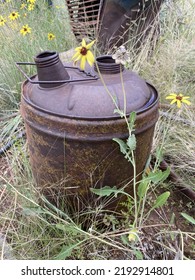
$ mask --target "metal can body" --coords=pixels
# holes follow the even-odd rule
[[[37,110],[26,103],[23,98],[21,106],[22,115],[25,121],[31,164],[36,183],[41,188],[41,192],[49,198],[49,200],[56,203],[57,197],[67,199],[67,195],[74,202],[79,197],[80,208],[90,204],[93,206],[94,201],[91,193],[90,188],[100,188],[106,186],[121,188],[126,186],[124,190],[133,196],[132,180],[134,175],[132,166],[124,157],[120,150],[118,145],[112,140],[114,137],[122,139],[127,139],[128,135],[127,127],[124,119],[100,121],[78,120],[49,115],[48,114]],[[158,116],[158,102],[154,106],[143,113],[137,115],[135,135],[136,135],[137,145],[135,153],[137,174],[142,173],[151,150],[154,129]]]
[[[99,77],[90,79],[73,67],[67,73],[63,68],[58,56],[54,52],[46,52],[38,55],[36,59],[38,76],[34,76],[23,84],[22,92],[21,111],[25,124],[33,174],[38,188],[52,202],[56,204],[58,200],[72,202],[69,204],[76,205],[77,211],[88,207],[93,207],[95,202],[101,203],[97,196],[93,195],[89,188],[100,188],[107,186],[121,188],[133,196],[132,180],[135,174],[131,165],[120,151],[118,144],[112,138],[117,138],[125,140],[129,137],[126,120],[115,112],[115,104],[121,112],[125,110],[127,118],[132,111],[136,111],[135,134],[137,143],[135,152],[136,166],[136,176],[140,177],[150,153],[151,149],[155,124],[158,118],[158,94],[154,87],[139,77],[136,73],[126,70],[118,64],[109,56],[104,56],[97,58],[97,64],[94,71],[99,71]],[[121,198],[115,200],[110,207],[116,207]]]

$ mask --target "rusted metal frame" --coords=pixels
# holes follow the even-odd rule
[[[89,0],[85,0],[81,1],[79,0],[71,1],[71,2],[67,0],[66,1],[68,6],[72,6],[82,4],[90,3],[93,1]]]
[[[80,28],[84,26],[92,25],[96,25],[96,22],[92,22],[94,21],[90,22],[80,22],[78,23],[74,22],[74,27],[77,27],[77,30],[80,26]],[[75,25],[78,24],[80,25]],[[85,29],[84,31],[86,31]]]
[[[97,1],[100,3],[95,2],[92,6],[93,1],[85,0],[87,1],[78,1],[80,0],[70,1],[66,0],[69,12],[71,27],[72,25],[72,30],[75,34],[76,38],[82,36],[82,34],[93,34],[94,32],[94,27],[99,25],[98,24],[98,23],[100,15],[100,11],[102,6],[102,0]],[[78,29],[88,29],[83,31]],[[95,13],[92,16],[91,13]]]
[[[83,13],[83,14],[78,15],[80,16],[79,19],[83,19],[81,20],[85,19],[85,22],[90,22],[91,24],[91,20],[89,19],[91,19],[95,20],[96,24],[97,22],[95,18],[96,18],[96,15],[87,15],[87,17],[86,19],[86,14]],[[73,19],[78,19],[78,17],[76,17]]]
[[[95,80],[99,79],[98,78],[96,75],[92,75],[92,73],[91,72],[87,72],[78,68],[79,67],[65,66],[64,67],[64,68],[69,69],[74,69],[78,70],[78,71],[83,73],[87,76],[91,76],[93,78],[76,79],[67,80],[51,81],[34,81],[23,71],[19,65],[31,65],[35,66],[36,65],[35,63],[25,62],[17,62],[15,63],[17,67],[20,71],[31,84],[54,84],[52,83],[59,84],[66,83],[79,82]]]
[[[74,11],[77,10],[75,11],[84,10],[87,8],[92,8],[98,6],[98,9],[96,10],[99,10],[99,4],[95,4],[93,5],[85,6],[85,7],[71,8],[72,9],[69,11]],[[85,13],[95,11],[93,9],[89,11],[85,11],[87,12]]]

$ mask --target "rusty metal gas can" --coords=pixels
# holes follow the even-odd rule
[[[57,53],[47,51],[38,55],[35,59],[38,74],[30,78],[28,76],[22,87],[21,111],[25,124],[28,144],[33,174],[37,185],[48,199],[56,204],[58,200],[69,202],[80,210],[89,207],[94,207],[99,198],[90,192],[90,188],[101,188],[105,186],[115,186],[119,188],[124,187],[128,193],[133,194],[132,187],[133,169],[131,165],[124,157],[113,138],[128,139],[128,131],[126,123],[115,110],[114,100],[120,110],[125,110],[127,117],[132,111],[136,111],[135,133],[137,144],[135,152],[137,174],[141,174],[150,155],[155,125],[158,118],[158,94],[155,88],[133,72],[125,69],[122,65],[118,64],[109,56],[101,56],[96,59],[96,68],[88,72],[82,71],[77,68],[62,64]]]

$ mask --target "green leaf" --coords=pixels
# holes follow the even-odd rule
[[[164,171],[162,173],[161,178],[161,182],[163,182],[169,177],[170,173],[170,167],[169,167]]]
[[[163,159],[163,152],[162,148],[157,148],[156,153],[156,157],[157,161],[161,162]]]
[[[123,235],[121,235],[121,241],[122,241],[124,245],[128,245],[129,247],[129,241],[127,236]]]
[[[152,172],[148,175],[148,179],[152,181],[152,182],[156,184],[160,182],[162,182],[167,179],[170,173],[170,168],[166,168],[168,169],[164,171],[158,170],[154,172]]]
[[[71,256],[73,250],[77,245],[78,244],[74,245],[76,244],[68,246],[66,246],[64,245],[61,250],[59,254],[55,257],[55,260],[64,260],[69,257]]]
[[[129,117],[129,125],[131,130],[133,130],[134,124],[135,124],[136,116],[136,112],[131,112],[130,116]]]
[[[58,224],[55,225],[57,229],[61,230],[72,235],[76,235],[78,234],[78,230],[73,226],[69,224],[66,224],[68,225],[58,223]]]
[[[114,109],[114,113],[115,113],[119,114],[122,119],[125,115],[123,111],[118,109]]]
[[[195,225],[195,219],[194,218],[187,214],[182,212],[181,214],[186,220],[194,225]]]
[[[158,196],[154,205],[152,208],[153,209],[160,207],[162,207],[167,201],[170,195],[170,192],[168,191],[163,193],[159,196]]]
[[[117,194],[120,193],[120,190],[116,190],[118,189],[115,187],[112,188],[108,186],[105,186],[105,187],[98,189],[90,188],[90,189],[93,193],[102,197],[106,196],[110,196],[111,194],[115,194],[115,197],[117,197]]]
[[[133,250],[133,254],[135,255],[137,260],[143,260],[143,255],[140,250]]]
[[[148,180],[144,180],[143,178],[143,182],[142,180],[138,187],[138,195],[141,200],[145,195],[147,190],[148,184]]]
[[[120,151],[124,154],[128,153],[127,152],[127,148],[128,148],[126,143],[122,140],[117,138],[113,138],[113,142],[114,141],[118,143],[120,147]]]
[[[129,136],[127,141],[127,145],[130,149],[132,151],[136,149],[136,138],[134,134],[133,134]]]
[[[40,214],[45,214],[46,212],[45,210],[40,207],[31,207],[33,208],[29,207],[24,207],[22,211],[22,215],[23,214],[27,216],[36,216]]]

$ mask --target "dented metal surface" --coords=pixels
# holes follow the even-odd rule
[[[91,193],[90,188],[100,188],[107,185],[121,187],[126,186],[125,190],[133,194],[132,186],[133,170],[131,165],[120,151],[118,145],[111,139],[115,138],[127,139],[128,135],[127,125],[124,120],[114,111],[115,107],[111,96],[115,99],[120,109],[124,111],[124,88],[126,99],[126,110],[127,116],[133,111],[137,112],[135,132],[137,143],[137,147],[135,151],[137,174],[141,174],[151,151],[152,140],[155,124],[158,118],[158,94],[154,87],[144,81],[133,72],[125,70],[121,73],[119,65],[118,73],[101,73],[101,65],[99,65],[99,72],[95,74],[100,75],[98,80],[70,84],[66,83],[60,86],[44,88],[40,85],[34,85],[27,81],[23,85],[22,91],[21,112],[25,122],[32,169],[37,185],[53,203],[58,199],[71,202],[79,210],[89,206],[94,207],[98,197]],[[79,73],[74,69],[70,69],[67,74],[72,78],[85,77],[85,73]],[[116,67],[111,58],[105,57],[108,68]],[[31,80],[37,80],[39,76],[33,76]],[[116,207],[117,203],[111,205]],[[120,86],[123,81],[123,87]]]

